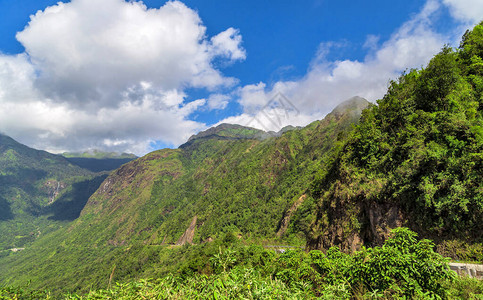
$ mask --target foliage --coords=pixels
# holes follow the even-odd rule
[[[169,276],[158,280],[143,280],[136,282],[125,284],[118,284],[114,288],[107,290],[93,291],[85,296],[71,295],[66,299],[138,299],[142,298],[151,299],[307,299],[314,298],[300,290],[291,290],[282,281],[261,277],[259,273],[252,269],[235,269],[224,275],[215,275],[211,276],[201,275],[196,275],[185,280],[178,278]]]
[[[361,111],[368,103],[362,99],[356,99],[337,108],[322,121],[315,122],[305,128],[288,130],[278,136],[262,135],[261,131],[239,126],[223,125],[196,136],[181,148],[159,150],[124,165],[110,174],[86,203],[71,194],[77,190],[90,193],[91,183],[75,183],[70,191],[66,191],[45,212],[63,228],[49,234],[33,236],[34,243],[24,251],[0,258],[0,281],[10,284],[21,284],[30,279],[36,288],[47,287],[74,291],[105,287],[105,281],[116,265],[113,280],[124,281],[166,274],[179,268],[182,276],[190,276],[196,273],[208,273],[219,267],[209,264],[209,257],[219,253],[219,248],[239,241],[252,242],[269,242],[301,246],[306,242],[301,228],[308,228],[312,219],[310,214],[314,207],[314,198],[306,197],[299,209],[293,209],[290,216],[293,220],[285,230],[278,233],[281,221],[294,204],[306,192],[307,184],[325,162],[326,156],[341,134],[351,129],[351,124],[356,122]],[[201,246],[196,255],[182,249],[174,251],[158,250],[175,243],[186,230],[196,215],[197,222],[192,243],[199,244],[214,240],[217,247]],[[79,218],[68,225],[65,221],[76,217],[73,210],[78,207],[83,209]],[[178,253],[175,259],[171,252]],[[260,265],[266,258],[261,257]],[[245,258],[234,257],[239,261]]]
[[[159,284],[138,282],[143,278],[162,278],[171,273],[182,281],[158,283],[177,292],[174,284],[205,297],[238,297],[231,294],[214,294],[221,286],[249,292],[237,283],[247,276],[263,286],[276,279],[274,291],[332,298],[369,297],[408,298],[447,297],[452,278],[444,259],[433,252],[434,245],[427,240],[417,241],[414,233],[405,229],[396,230],[383,245],[390,228],[404,223],[424,237],[432,237],[441,245],[443,240],[463,240],[474,246],[482,242],[483,196],[482,182],[483,158],[483,23],[466,33],[459,49],[444,48],[422,70],[409,70],[391,83],[385,97],[364,111],[357,126],[361,110],[368,102],[355,99],[337,108],[324,119],[301,129],[293,129],[272,136],[250,128],[222,125],[196,135],[180,148],[156,151],[126,164],[110,174],[86,204],[79,218],[68,225],[35,240],[30,249],[0,258],[0,281],[10,284],[24,283],[30,276],[34,288],[51,287],[56,295],[64,289],[78,294],[105,288],[111,280],[121,283],[122,287],[100,292],[99,297],[125,291],[131,296],[136,285],[150,290]],[[307,236],[309,248],[329,249],[325,252],[288,251],[280,255],[272,255],[266,250],[242,245],[254,241],[303,244]],[[20,169],[16,171],[25,178],[27,184],[10,189],[8,197],[0,198],[0,207],[7,207],[11,198],[22,198],[35,187],[31,179],[46,178],[45,170]],[[183,246],[175,244],[195,219],[193,239]],[[5,151],[3,160],[17,166],[20,159],[16,152]],[[25,208],[12,206],[3,211],[2,218],[10,218]],[[478,246],[468,247],[467,257],[481,257]],[[1,169],[3,183],[11,179],[7,169]],[[361,244],[383,246],[358,249]],[[352,255],[346,254],[345,250],[357,251]],[[34,198],[39,204],[46,199]],[[450,252],[461,254],[448,246]],[[43,163],[54,160],[48,157]]]
[[[387,297],[405,297],[409,298],[420,297],[445,297],[447,293],[443,285],[447,282],[453,282],[454,272],[449,269],[446,259],[433,251],[434,244],[428,240],[417,241],[415,233],[405,228],[398,228],[392,231],[392,237],[387,240],[382,247],[366,248],[356,252],[352,255],[345,254],[335,247],[330,248],[326,254],[318,250],[314,250],[309,253],[289,251],[279,256],[278,263],[278,269],[275,276],[290,285],[299,285],[308,281],[319,294],[323,294],[327,289],[327,285],[332,287],[345,287],[338,291],[341,297],[351,298],[349,293],[356,294],[360,291],[367,291],[371,293],[381,293]]]
[[[444,287],[448,292],[448,299],[483,299],[483,280],[473,278],[463,277],[461,278],[457,278],[454,282],[450,283],[445,283]]]
[[[31,289],[27,286],[22,287],[0,287],[0,300],[8,300],[12,299],[17,300],[17,299],[21,300],[36,299],[51,299],[49,291],[45,290],[37,290]]]
[[[371,291],[388,291],[391,293],[404,295],[409,298],[420,297],[445,297],[446,292],[442,285],[446,281],[452,281],[454,276],[454,272],[450,271],[447,265],[448,261],[438,254],[433,251],[434,245],[431,241],[424,239],[420,241],[416,241],[416,234],[405,228],[398,228],[392,231],[393,236],[386,241],[382,247],[376,247],[367,249],[357,252],[354,256],[354,261],[350,273],[352,286],[359,285],[364,285],[365,288]]]
[[[318,217],[310,233],[310,243],[328,246],[333,243],[314,228],[325,228],[330,232],[337,232],[337,228],[343,228],[343,234],[334,239],[347,241],[349,236],[357,234],[367,243],[378,243],[381,238],[371,229],[381,225],[370,219],[377,207],[382,209],[390,207],[401,212],[408,226],[425,236],[434,238],[438,243],[442,240],[463,238],[473,243],[481,241],[483,210],[483,93],[483,47],[483,22],[466,33],[459,49],[443,48],[424,69],[406,71],[397,81],[392,81],[385,96],[374,106],[364,111],[360,122],[344,142],[341,150],[333,154],[331,167],[320,170],[312,186],[312,196],[318,199]]]
[[[325,253],[315,250],[308,253],[297,250],[290,250],[280,254],[256,245],[245,246],[237,243],[223,247],[219,245],[217,251],[215,246],[193,246],[180,248],[178,254],[190,254],[182,260],[189,264],[200,255],[207,260],[205,256],[210,253],[213,268],[207,274],[205,269],[187,275],[182,272],[174,272],[156,279],[139,279],[126,282],[118,282],[105,289],[95,289],[82,293],[71,293],[64,296],[65,299],[301,299],[465,299],[483,297],[483,286],[481,282],[465,278],[454,279],[455,273],[449,270],[446,260],[432,250],[432,242],[427,240],[417,240],[415,233],[405,228],[398,228],[393,231],[391,236],[383,246],[364,249],[353,254],[345,254],[334,246]],[[24,299],[46,298],[50,294],[46,292],[25,291],[25,289],[0,288],[0,294],[7,298],[17,295]]]
[[[470,243],[460,239],[456,239],[454,240],[447,240],[442,242],[437,246],[437,250],[441,255],[452,258],[457,261],[476,262],[483,263],[483,243]]]

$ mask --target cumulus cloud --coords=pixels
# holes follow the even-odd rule
[[[240,48],[241,40],[241,36],[239,33],[239,31],[233,28],[230,28],[220,33],[212,38],[211,41],[216,53],[224,56],[232,60],[241,60],[246,58],[246,53],[244,49]]]
[[[127,151],[142,154],[150,150],[149,143],[158,140],[174,145],[180,144],[194,132],[206,126],[189,120],[189,114],[206,103],[202,100],[186,103],[184,89],[192,87],[214,90],[220,87],[231,86],[237,82],[235,78],[225,77],[212,63],[214,59],[221,58],[229,62],[243,60],[246,56],[243,48],[241,35],[236,29],[230,28],[209,39],[206,35],[206,29],[197,13],[180,2],[171,1],[156,9],[148,9],[142,2],[118,0],[73,0],[68,3],[60,2],[34,14],[25,29],[17,34],[17,39],[25,48],[25,53],[16,56],[0,55],[0,129],[33,146],[54,151],[94,148]],[[213,97],[211,103],[218,107],[224,107],[226,99]]]
[[[208,104],[209,109],[214,110],[212,109],[221,110],[225,109],[229,102],[229,100],[232,98],[228,95],[220,94],[214,94],[210,95],[207,101],[207,106]]]
[[[471,24],[475,24],[483,20],[483,1],[479,0],[443,0],[443,3],[448,6],[453,17],[461,21],[466,22]]]
[[[406,22],[386,41],[377,48],[378,40],[373,36],[368,36],[366,46],[370,48],[364,60],[343,60],[331,61],[327,59],[327,54],[335,48],[343,47],[347,43],[322,43],[307,73],[303,78],[293,81],[279,81],[269,88],[262,82],[240,88],[238,92],[239,102],[244,108],[243,114],[227,119],[221,122],[239,122],[245,124],[254,118],[261,119],[261,115],[266,116],[270,114],[277,116],[277,112],[265,106],[279,93],[283,95],[298,109],[298,114],[287,114],[279,129],[287,124],[304,126],[312,121],[320,119],[338,104],[343,101],[357,95],[373,101],[382,97],[387,89],[389,80],[397,78],[402,71],[409,68],[418,68],[426,64],[432,56],[440,50],[447,38],[439,34],[431,29],[432,19],[435,14],[441,7],[438,1],[429,0],[420,12]],[[265,122],[253,122],[253,126],[262,129],[271,125],[269,120]]]

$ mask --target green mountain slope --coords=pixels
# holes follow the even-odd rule
[[[330,169],[321,171],[313,187],[313,196],[318,198],[316,217],[309,244],[313,248],[326,248],[336,244],[346,249],[356,249],[362,244],[381,244],[391,227],[404,225],[438,242],[455,239],[473,243],[483,243],[483,114],[483,23],[466,33],[459,49],[445,48],[431,60],[425,69],[409,71],[391,84],[387,93],[374,107],[365,111],[360,123],[334,158],[334,163]],[[473,259],[483,259],[477,250]]]
[[[339,134],[357,120],[363,107],[368,105],[368,101],[357,99],[351,101],[363,103],[361,107],[349,105],[329,115],[324,121],[313,123],[305,129],[288,131],[280,137],[263,137],[263,132],[239,126],[222,125],[197,135],[179,149],[157,151],[124,166],[110,175],[89,201],[82,213],[82,217],[74,226],[80,230],[86,219],[97,234],[91,237],[96,239],[93,243],[109,242],[115,245],[128,244],[134,240],[155,244],[180,242],[180,238],[196,217],[196,229],[192,236],[192,242],[197,243],[218,237],[227,232],[267,238],[275,236],[284,213],[303,195],[314,174],[323,162],[325,153],[332,147]]]
[[[359,118],[362,109],[370,104],[365,100],[357,97],[337,108],[323,120],[315,122],[304,128],[289,130],[283,133],[271,135],[255,129],[223,124],[193,137],[179,149],[167,149],[156,151],[124,165],[110,174],[88,201],[80,217],[69,226],[40,239],[25,251],[5,258],[0,262],[7,269],[0,273],[0,280],[4,283],[13,284],[33,280],[33,286],[47,286],[72,290],[103,286],[106,277],[116,265],[116,280],[124,280],[145,275],[156,276],[181,262],[168,263],[171,254],[164,245],[219,241],[231,236],[253,241],[268,240],[297,245],[305,245],[304,230],[308,229],[313,220],[309,213],[315,209],[314,199],[306,194],[307,188],[319,169],[328,163],[328,154],[333,147],[338,145]]]
[[[22,247],[48,231],[52,231],[61,225],[53,220],[71,220],[76,218],[80,213],[88,198],[100,183],[101,178],[94,180],[94,174],[86,170],[71,164],[64,157],[33,149],[19,143],[7,136],[0,134],[0,250]]]
[[[92,288],[105,288],[112,281],[124,281],[135,278],[156,277],[179,268],[182,274],[210,272],[210,267],[203,259],[210,245],[220,245],[238,239],[251,242],[272,242],[326,249],[335,245],[346,251],[356,250],[363,245],[382,244],[392,228],[404,225],[437,242],[439,252],[446,253],[453,240],[474,245],[468,258],[482,261],[483,213],[483,23],[466,33],[459,49],[444,48],[424,69],[408,71],[391,84],[386,95],[375,106],[360,98],[354,98],[338,107],[322,121],[315,122],[304,128],[290,130],[276,134],[263,133],[255,129],[229,125],[221,125],[193,137],[180,148],[156,151],[126,164],[110,174],[88,201],[79,218],[67,226],[40,237],[26,250],[0,259],[0,284],[21,284],[33,279],[32,287],[49,287],[55,290],[86,291]],[[4,214],[4,219],[17,213],[14,206]],[[200,244],[196,247],[175,247],[191,243]],[[426,251],[433,246],[422,240]],[[431,270],[434,266],[429,264],[425,271]],[[393,245],[408,246],[404,242]]]

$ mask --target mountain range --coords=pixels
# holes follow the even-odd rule
[[[337,248],[349,252],[383,244],[393,228],[405,226],[436,242],[438,252],[456,259],[483,261],[483,185],[483,24],[473,30],[466,33],[459,49],[445,47],[423,69],[406,71],[396,80],[391,81],[386,95],[374,105],[359,97],[351,98],[338,106],[323,119],[301,128],[288,127],[277,133],[236,125],[222,124],[195,135],[177,149],[158,150],[126,163],[111,172],[97,173],[73,165],[65,158],[28,148],[4,136],[0,136],[1,208],[0,230],[12,238],[12,220],[63,220],[62,223],[43,223],[48,232],[22,242],[25,250],[0,256],[0,284],[20,285],[31,279],[34,288],[48,287],[56,291],[86,291],[103,287],[112,281],[128,281],[135,278],[157,277],[170,273],[184,274],[210,272],[202,252],[213,244],[219,245],[237,241],[249,244],[278,245],[324,250]],[[77,188],[82,197],[75,198]]]
[[[95,191],[107,175],[106,169],[101,164],[111,164],[113,169],[134,158],[120,160],[114,159],[101,159],[96,163],[101,166],[96,173],[71,162],[69,158],[30,148],[5,135],[0,134],[0,231],[2,235],[0,242],[0,250],[23,247],[45,233],[57,229],[66,221],[71,221],[77,218],[91,194]]]
[[[330,152],[348,133],[370,102],[355,96],[337,107],[321,121],[317,121],[303,128],[286,128],[278,133],[268,133],[257,129],[228,124],[223,124],[195,135],[177,149],[158,150],[128,163],[113,171],[100,185],[85,204],[79,217],[72,222],[38,239],[23,251],[3,258],[2,266],[9,267],[1,272],[3,281],[15,284],[27,278],[17,274],[27,274],[35,282],[47,283],[51,286],[59,286],[73,275],[68,272],[58,275],[59,261],[69,260],[84,278],[102,276],[102,271],[94,275],[89,266],[109,269],[114,260],[117,264],[128,259],[118,251],[127,247],[170,245],[199,244],[223,238],[230,233],[247,240],[271,240],[301,246],[305,244],[305,233],[313,221],[311,212],[315,206],[315,199],[308,194],[308,185],[322,165],[326,164]],[[86,282],[68,285],[74,290],[85,287]],[[132,266],[126,266],[124,270],[116,271],[120,278],[123,271],[129,274]],[[36,267],[32,269],[31,261],[37,261]],[[98,262],[100,256],[106,259],[102,262]]]

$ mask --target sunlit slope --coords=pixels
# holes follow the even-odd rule
[[[73,225],[73,231],[95,232],[79,236],[79,240],[92,239],[92,243],[129,244],[132,240],[151,244],[176,243],[196,216],[196,228],[192,242],[198,243],[215,238],[228,231],[244,235],[264,237],[273,237],[277,232],[284,214],[305,192],[315,173],[324,162],[325,154],[353,123],[357,121],[362,109],[369,103],[361,98],[355,98],[339,107],[323,121],[313,123],[306,128],[289,131],[279,137],[270,135],[259,130],[233,125],[224,124],[193,137],[178,150],[167,149],[156,151],[125,165],[111,174],[91,198],[82,213],[82,217]],[[303,239],[299,229],[292,227],[292,233]]]
[[[483,23],[464,34],[460,49],[445,48],[430,61],[426,68],[419,70],[410,70],[391,83],[386,95],[374,106],[363,113],[361,122],[350,135],[340,152],[333,157],[334,162],[328,170],[321,170],[315,183],[312,195],[317,198],[317,219],[313,226],[309,245],[314,248],[326,248],[336,244],[346,249],[357,249],[361,244],[382,243],[391,227],[404,225],[438,242],[454,239],[471,243],[482,243],[483,234]]]
[[[315,122],[304,128],[290,130],[282,134],[268,134],[252,128],[224,124],[193,137],[181,148],[159,150],[124,165],[110,174],[90,198],[78,219],[62,229],[40,239],[28,249],[5,258],[0,262],[4,269],[0,274],[0,281],[9,285],[22,284],[31,278],[33,286],[75,291],[103,287],[106,277],[116,265],[116,280],[125,280],[142,276],[155,276],[169,269],[169,265],[180,261],[168,263],[163,245],[207,242],[221,239],[229,234],[245,240],[272,240],[301,246],[305,244],[305,233],[314,221],[315,201],[307,192],[316,173],[330,163],[328,154],[341,143],[358,120],[363,108],[370,104],[363,99],[356,97],[338,107],[322,121]]]

